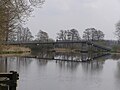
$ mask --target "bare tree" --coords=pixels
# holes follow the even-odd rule
[[[91,29],[88,28],[84,30],[86,31],[83,32],[83,39],[87,40],[91,40]]]
[[[16,40],[18,41],[22,41],[22,32],[23,28],[22,25],[19,24],[16,29]]]
[[[120,20],[116,25],[116,29],[115,34],[119,42],[120,42]]]
[[[78,31],[75,29],[71,29],[69,33],[71,34],[71,40],[75,41],[76,40],[80,40],[80,37]]]
[[[29,28],[27,27],[28,28],[23,28],[23,41],[32,41],[33,38],[32,33],[31,33]]]
[[[1,33],[0,34],[3,34],[1,35],[0,36],[4,35],[2,36],[5,36],[1,38],[4,38],[2,39],[7,41],[9,36],[8,36],[12,31],[13,30],[15,29],[17,24],[20,23],[22,23],[26,17],[30,16],[30,14],[33,10],[32,6],[36,6],[39,5],[41,6],[44,2],[44,0],[0,0],[0,32],[3,32]]]
[[[80,40],[79,32],[75,29],[70,29],[72,30],[60,30],[59,34],[58,32],[57,35],[57,39],[60,40],[71,40],[75,41],[76,40]]]
[[[67,30],[60,30],[59,34],[58,32],[57,35],[57,39],[60,40],[66,40],[67,38]]]
[[[96,40],[103,40],[105,35],[102,31],[98,30],[96,33]]]
[[[43,41],[41,42],[48,41],[49,38],[48,33],[41,30],[40,29],[36,36],[36,40],[39,41]]]
[[[104,38],[104,33],[101,31],[94,28],[87,28],[83,33],[83,39],[88,40],[93,40],[91,41],[98,40],[103,40]]]
[[[8,41],[13,41],[11,42],[16,41],[16,33],[14,29],[13,31],[9,33],[8,37]]]
[[[17,27],[16,34],[16,40],[19,41],[25,42],[28,41],[32,41],[33,39],[32,33],[31,33],[29,28],[27,28],[29,27],[25,28],[20,25]]]

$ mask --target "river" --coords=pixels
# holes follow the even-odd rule
[[[17,90],[120,90],[120,55],[109,55],[102,57],[100,57],[88,62],[71,62],[63,61],[59,60],[59,61],[54,60],[50,60],[35,58],[23,57],[17,56],[13,55],[15,56],[1,56],[0,59],[0,72],[8,72],[12,70],[17,71],[19,74],[19,79],[17,84]],[[81,55],[75,56],[73,54],[72,58],[77,59],[81,57]],[[70,59],[71,53],[70,56],[64,56],[59,55],[59,58],[63,57],[68,59],[69,57]],[[56,57],[58,60],[58,53]]]

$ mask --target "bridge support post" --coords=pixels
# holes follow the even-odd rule
[[[87,43],[81,43],[81,52],[86,52],[84,53],[88,52],[88,48]]]

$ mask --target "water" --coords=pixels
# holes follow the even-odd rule
[[[14,70],[18,72],[20,76],[18,82],[17,90],[120,90],[120,62],[119,55],[110,55],[105,57],[104,57],[94,60],[91,62],[70,62],[62,61],[48,60],[32,58],[27,58],[14,56],[4,57],[0,57],[0,72],[8,72],[12,70]]]

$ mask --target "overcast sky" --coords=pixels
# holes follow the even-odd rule
[[[73,28],[78,30],[81,37],[82,37],[83,31],[87,28],[95,28],[104,32],[105,36],[105,39],[116,39],[114,34],[115,30],[115,25],[120,19],[120,0],[46,0],[45,4],[40,8],[35,9],[32,15],[34,17],[30,17],[29,20],[26,25],[30,28],[34,36],[40,29],[47,32],[51,38],[56,38],[56,33],[60,31],[58,30],[64,30],[73,29]]]

